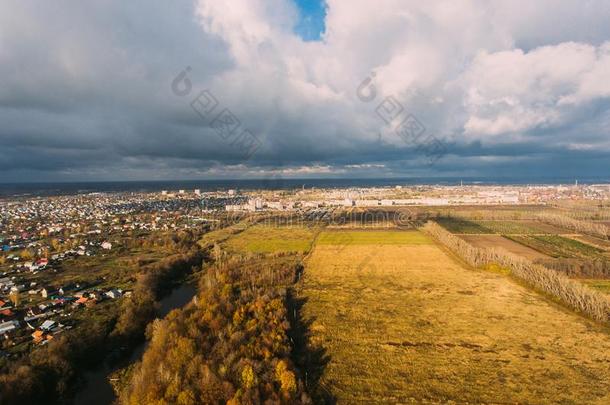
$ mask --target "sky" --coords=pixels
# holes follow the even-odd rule
[[[441,0],[430,2],[411,0],[233,0],[226,2],[211,0],[55,1],[3,0],[0,9],[0,182],[123,180],[362,177],[533,177],[610,177],[610,19],[610,3],[606,0]]]
[[[295,3],[299,13],[297,18],[297,22],[294,29],[294,32],[305,41],[320,41],[325,30],[326,4],[325,0],[296,0]]]

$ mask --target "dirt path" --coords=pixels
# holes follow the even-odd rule
[[[330,359],[319,382],[344,404],[399,403],[452,400],[461,403],[610,403],[610,336],[606,330],[552,303],[501,275],[463,268],[434,244],[402,245],[383,245],[379,244],[361,245],[317,245],[308,260],[300,295],[307,300],[303,309],[304,318],[311,320],[312,342],[325,350]]]
[[[484,248],[501,247],[512,253],[526,258],[530,260],[543,259],[550,259],[551,257],[522,244],[509,239],[501,235],[460,235],[461,238],[475,247]]]

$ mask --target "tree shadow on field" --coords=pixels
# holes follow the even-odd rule
[[[315,319],[304,319],[302,315],[302,309],[307,301],[307,298],[296,297],[292,290],[287,293],[287,303],[291,327],[289,335],[293,343],[292,357],[295,363],[301,372],[308,392],[315,404],[326,404],[333,405],[337,403],[336,399],[328,389],[319,382],[330,359],[325,348],[321,347],[314,347],[311,343],[311,326]]]

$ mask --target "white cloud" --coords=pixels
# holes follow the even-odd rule
[[[525,143],[536,151],[549,149],[548,135],[552,132],[556,154],[606,145],[610,104],[610,3],[606,1],[546,0],[440,0],[427,3],[419,0],[327,0],[326,30],[321,42],[305,42],[292,32],[299,14],[292,0],[202,0],[134,2],[128,6],[118,0],[48,5],[32,1],[8,0],[0,4],[0,118],[6,123],[0,137],[10,141],[11,150],[0,154],[8,162],[3,169],[36,164],[42,159],[65,166],[64,155],[46,150],[32,151],[32,161],[11,159],[22,143],[30,147],[42,138],[55,145],[70,144],[102,149],[120,171],[135,155],[161,171],[168,170],[168,163],[194,167],[202,172],[240,165],[240,169],[278,166],[298,173],[305,166],[321,171],[381,168],[379,162],[418,160],[374,112],[383,97],[392,95],[422,122],[428,132],[455,141],[450,169],[472,164],[473,159],[490,162],[489,154],[510,154],[507,145]],[[173,77],[188,64],[193,67],[191,78],[196,89],[209,88],[264,144],[248,162],[240,162],[230,147],[192,113],[186,99],[176,98],[168,88]],[[374,70],[377,98],[367,104],[356,97],[356,87]],[[90,159],[72,164],[81,168],[92,164]]]
[[[605,43],[598,47],[586,44],[570,42],[536,48],[526,53],[519,49],[492,53],[482,52],[474,60],[467,72],[459,80],[465,91],[465,107],[469,117],[465,125],[465,131],[468,136],[480,137],[502,135],[519,135],[543,128],[558,128],[579,118],[577,109],[593,101],[609,97],[610,67],[608,53],[610,43]],[[600,85],[591,85],[596,80]]]

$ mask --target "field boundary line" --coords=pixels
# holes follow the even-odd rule
[[[540,265],[535,264],[524,258],[510,253],[502,249],[489,249],[475,248],[467,242],[449,232],[439,224],[432,222],[428,222],[423,229],[431,236],[454,251],[470,264],[476,267],[486,265],[495,264],[510,270],[510,275],[515,277],[534,288],[552,296],[571,309],[607,326],[610,320],[610,299],[605,295],[575,281],[570,279],[564,275]]]

